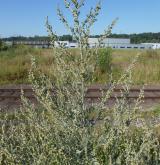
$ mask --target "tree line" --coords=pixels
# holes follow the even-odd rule
[[[147,33],[131,34],[112,34],[108,37],[115,38],[129,38],[131,39],[131,43],[136,43],[134,44],[143,43],[160,43],[160,32],[156,33],[153,33],[149,32],[151,33]],[[24,41],[48,41],[51,39],[47,36],[37,36],[29,37],[21,36],[18,36],[14,37],[10,37],[1,39],[4,41],[21,41],[19,40]],[[68,34],[69,35],[65,35],[59,36],[59,40],[63,41],[67,40],[68,41],[73,41],[73,40],[72,36]],[[99,35],[93,35],[89,37],[93,37],[97,38],[101,36]]]
[[[50,39],[50,37],[46,36],[35,36],[31,37],[19,36],[14,36],[12,37],[4,38],[1,40],[6,41],[49,41]],[[59,36],[59,40],[64,41],[68,40],[66,41],[72,41],[72,36],[70,35],[62,35],[64,36]]]

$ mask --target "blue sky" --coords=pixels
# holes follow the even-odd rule
[[[45,27],[45,17],[48,16],[50,21],[55,28],[55,31],[60,35],[69,33],[65,29],[62,23],[61,24],[57,17],[56,12],[57,4],[61,7],[67,18],[71,21],[71,17],[68,12],[64,9],[63,0],[0,0],[0,37],[4,37],[22,35],[26,36],[41,35],[47,35]],[[108,24],[110,24],[114,18],[119,17],[119,20],[114,28],[113,33],[130,33],[153,32],[160,32],[160,0],[102,0],[102,9],[98,18],[98,20],[95,25],[92,29],[92,34],[100,34]],[[82,10],[83,17],[87,12],[90,7],[96,4],[97,0],[86,0],[86,6]]]

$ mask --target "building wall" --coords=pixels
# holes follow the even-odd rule
[[[116,38],[107,38],[103,40],[103,44],[130,44],[130,39]],[[98,38],[89,38],[88,41],[89,44],[93,45],[94,44],[98,44]]]
[[[130,39],[118,38],[107,38],[103,40],[102,45],[104,47],[110,47],[114,49],[152,49],[153,47],[152,45],[148,44],[131,44]],[[98,38],[89,38],[89,40],[88,41],[91,48],[96,47],[98,44]]]
[[[116,38],[107,38],[105,39],[104,39],[103,43],[106,44],[130,44],[130,39]]]
[[[160,44],[153,44],[152,49],[160,49]]]
[[[143,43],[144,45],[148,45],[153,49],[160,49],[160,43]]]
[[[149,45],[139,44],[107,44],[109,45],[105,45],[105,47],[110,47],[114,49],[149,49],[153,48]]]

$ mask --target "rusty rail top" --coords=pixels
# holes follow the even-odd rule
[[[29,98],[34,98],[34,93],[32,89],[31,85],[15,85],[13,86],[9,85],[11,86],[6,86],[0,87],[0,98],[20,98],[21,92],[22,89],[24,91],[24,95]],[[86,94],[85,98],[90,98],[97,99],[102,97],[102,95],[101,91],[102,91],[106,92],[110,87],[107,85],[91,85],[93,86],[89,86],[87,91]],[[149,99],[160,99],[160,86],[156,85],[158,86],[146,86],[143,88],[144,92],[144,98]],[[139,97],[140,92],[142,88],[142,86],[132,86],[129,90],[129,95],[126,97],[135,99]],[[112,93],[110,98],[122,98],[121,92],[125,91],[124,90],[122,86],[119,85],[115,87]],[[54,90],[51,91],[54,92]]]

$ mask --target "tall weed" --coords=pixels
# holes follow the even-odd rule
[[[70,10],[74,21],[74,27],[70,26],[60,9],[58,9],[58,14],[61,20],[77,41],[79,45],[79,54],[74,58],[70,58],[71,54],[65,47],[58,48],[54,48],[54,60],[55,64],[53,69],[54,81],[52,81],[44,74],[39,69],[34,58],[32,58],[32,64],[29,76],[34,91],[41,108],[37,108],[26,99],[22,94],[23,106],[20,112],[16,111],[14,115],[14,122],[8,122],[8,124],[2,124],[0,137],[1,141],[0,146],[0,160],[1,164],[61,164],[86,165],[93,164],[98,165],[102,164],[117,165],[158,165],[160,162],[160,149],[159,142],[153,131],[142,119],[137,121],[137,112],[140,108],[139,105],[143,96],[143,91],[133,107],[128,104],[127,97],[131,83],[131,71],[134,66],[135,60],[122,76],[118,82],[113,82],[107,92],[102,92],[102,98],[97,103],[91,103],[85,99],[88,83],[92,83],[97,65],[97,63],[91,63],[98,55],[98,47],[90,51],[87,40],[90,35],[90,29],[96,20],[101,7],[99,2],[93,10],[92,8],[83,23],[80,22],[80,9],[84,4],[84,0],[79,1],[75,0],[70,1],[64,0],[65,7]],[[107,110],[106,103],[110,96],[113,90],[117,84],[124,84],[123,100],[118,100],[113,109],[113,115],[108,117],[103,111]],[[115,20],[104,33],[99,40],[99,46],[101,46],[101,41],[110,34],[111,30],[115,23]],[[52,28],[47,21],[47,28],[53,42],[59,38],[53,33]],[[54,90],[54,95],[51,95],[51,90]],[[90,117],[94,111],[94,118]],[[4,118],[8,121],[8,115]]]

